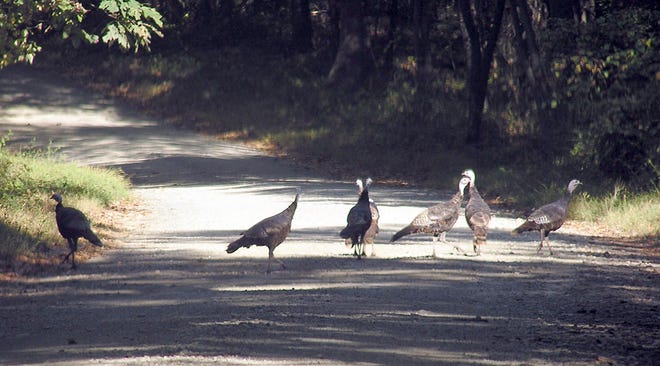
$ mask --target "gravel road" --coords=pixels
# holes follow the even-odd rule
[[[592,238],[567,227],[552,236],[555,255],[536,254],[536,235],[509,236],[517,221],[499,212],[491,224],[489,240],[480,257],[451,254],[451,245],[438,246],[439,257],[433,259],[429,236],[411,236],[389,245],[388,238],[424,208],[453,194],[453,190],[434,191],[378,185],[378,176],[370,194],[381,210],[381,230],[373,256],[357,261],[337,235],[357,197],[352,183],[339,181],[247,147],[164,126],[112,100],[81,89],[50,75],[21,66],[0,71],[0,131],[13,130],[13,143],[53,144],[68,159],[91,165],[119,167],[131,178],[139,204],[124,221],[128,233],[119,247],[102,250],[102,255],[80,264],[78,272],[64,268],[55,275],[0,281],[0,364],[5,365],[575,365],[660,365],[660,260],[647,248]],[[292,201],[297,186],[303,190],[290,237],[274,253],[288,265],[265,275],[267,249],[254,247],[227,254],[225,245],[255,222],[283,209]],[[446,238],[466,250],[471,250],[471,234],[462,217]]]

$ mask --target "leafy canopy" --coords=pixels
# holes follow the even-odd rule
[[[117,44],[123,51],[149,49],[152,35],[162,36],[163,18],[157,10],[136,0],[107,0],[84,2],[73,0],[4,0],[0,6],[0,68],[18,62],[32,63],[37,53],[41,51],[43,43],[47,37],[55,34],[77,46],[84,42],[94,44],[100,41],[110,46]],[[87,22],[84,22],[87,18],[94,18]]]

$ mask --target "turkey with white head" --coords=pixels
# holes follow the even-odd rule
[[[351,246],[353,247],[358,259],[361,259],[362,255],[364,255],[364,248],[365,236],[372,223],[372,215],[370,205],[371,207],[369,196],[369,188],[372,182],[371,178],[367,178],[364,188],[360,194],[358,201],[350,210],[347,216],[347,224],[345,228],[341,230],[340,235],[342,238],[351,240]]]
[[[450,200],[441,202],[424,210],[415,217],[411,223],[393,235],[390,242],[394,242],[404,236],[418,233],[433,234],[433,257],[436,257],[436,244],[439,235],[441,242],[447,243],[445,238],[446,232],[452,229],[460,214],[460,209],[463,198],[463,193],[465,188],[469,182],[469,178],[463,177],[459,180],[458,186],[458,190]],[[455,251],[463,252],[458,246],[454,246]]]
[[[275,215],[262,220],[245,231],[241,233],[242,237],[229,244],[226,249],[227,253],[232,253],[242,247],[248,248],[253,245],[268,247],[269,253],[267,273],[271,273],[271,263],[273,259],[277,260],[283,268],[287,268],[282,261],[274,257],[274,249],[285,240],[290,232],[292,220],[297,207],[299,196],[301,192],[301,188],[296,188],[296,194],[293,202],[283,211]]]
[[[568,206],[574,190],[582,183],[578,179],[574,179],[569,182],[566,192],[560,199],[554,202],[547,204],[532,212],[526,219],[524,223],[512,231],[512,235],[516,235],[528,231],[539,231],[540,235],[540,242],[537,252],[540,252],[545,241],[551,256],[553,253],[547,238],[550,232],[557,230],[562,226],[567,216]]]
[[[378,208],[373,199],[369,199],[370,204],[370,208],[372,219],[371,225],[366,231],[364,240],[365,244],[371,244],[371,256],[375,256],[375,250],[374,245],[375,237],[378,235],[379,231],[378,221],[380,216]],[[358,178],[355,183],[357,187],[358,197],[364,189],[363,181]],[[351,238],[346,238],[345,243],[347,247],[353,247]],[[353,254],[357,255],[357,250],[355,250]],[[364,252],[360,255],[367,255]]]
[[[468,225],[473,232],[473,250],[477,255],[481,255],[481,245],[485,245],[487,241],[488,227],[491,217],[491,213],[490,208],[478,192],[475,182],[475,174],[472,169],[468,169],[463,172],[463,177],[469,178],[468,191],[468,201],[465,208],[465,217]]]

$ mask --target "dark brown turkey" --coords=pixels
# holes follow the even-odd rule
[[[441,242],[447,243],[445,238],[446,232],[452,229],[460,214],[460,209],[463,198],[463,193],[465,188],[469,182],[469,178],[463,177],[459,180],[458,191],[450,200],[441,202],[426,209],[416,216],[411,223],[393,235],[390,242],[394,242],[404,236],[417,233],[433,234],[433,257],[436,257],[436,245],[439,235]],[[458,246],[454,246],[455,251],[463,252]]]
[[[226,249],[227,253],[232,253],[242,247],[248,248],[253,245],[258,246],[264,246],[268,247],[269,253],[267,273],[271,273],[271,263],[273,259],[277,260],[283,268],[286,268],[285,264],[280,260],[274,257],[274,249],[285,240],[290,232],[293,217],[296,210],[301,189],[297,188],[294,200],[285,210],[275,215],[262,220],[248,229],[247,231],[241,233],[242,237],[229,244]]]
[[[375,250],[374,246],[375,238],[378,235],[379,231],[378,221],[380,216],[378,208],[373,199],[370,198],[370,208],[372,219],[371,225],[370,226],[365,234],[365,244],[371,244],[371,256],[375,256]],[[361,179],[357,179],[355,183],[358,189],[357,191],[359,197],[364,189],[363,181]],[[351,238],[345,238],[345,243],[347,247],[353,247]],[[357,255],[357,251],[354,251],[354,254]],[[360,255],[367,255],[364,252]]]
[[[473,170],[469,169],[463,172],[463,177],[469,178],[468,191],[468,201],[465,208],[465,217],[468,225],[473,232],[473,250],[477,255],[481,255],[481,245],[485,245],[487,241],[488,227],[491,217],[491,212],[489,207],[478,192],[475,182],[475,174]]]
[[[532,212],[526,219],[524,223],[512,231],[512,235],[516,235],[528,231],[539,231],[540,235],[540,243],[537,252],[541,251],[545,241],[551,256],[553,253],[547,238],[550,232],[557,230],[562,226],[566,218],[568,207],[573,192],[581,183],[578,179],[574,179],[569,182],[566,192],[560,199],[554,202],[547,204]]]
[[[86,216],[80,211],[74,208],[63,206],[61,194],[54,193],[50,198],[58,202],[55,208],[57,225],[59,233],[68,241],[69,252],[64,258],[62,262],[63,264],[71,257],[71,269],[76,269],[75,256],[78,246],[78,239],[82,237],[86,239],[94,245],[101,247],[103,244],[94,232],[92,231],[90,223]]]
[[[372,221],[372,215],[370,205],[369,192],[369,188],[372,182],[371,178],[367,178],[365,187],[360,194],[358,201],[350,210],[347,217],[347,224],[345,228],[341,230],[340,235],[342,238],[351,240],[351,244],[358,259],[361,259],[362,255],[364,255],[364,248],[365,236],[371,225]]]

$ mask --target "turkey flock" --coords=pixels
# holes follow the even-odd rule
[[[452,229],[461,215],[461,209],[464,199],[467,198],[464,211],[466,223],[473,233],[473,250],[476,256],[481,255],[481,248],[487,243],[488,227],[492,217],[490,208],[477,190],[475,172],[469,168],[461,174],[458,183],[458,190],[450,200],[440,202],[424,210],[414,217],[410,224],[395,233],[390,240],[391,243],[411,234],[432,234],[433,246],[433,257],[437,257],[436,242],[447,243],[446,233]],[[347,247],[353,249],[353,255],[360,259],[366,255],[365,244],[371,244],[371,254],[375,255],[374,245],[375,239],[379,232],[378,222],[380,218],[380,213],[374,201],[369,195],[369,190],[374,181],[368,177],[364,182],[360,179],[356,180],[358,199],[355,205],[350,208],[346,218],[346,226],[339,232],[339,236],[344,239]],[[298,187],[294,200],[284,211],[259,222],[242,234],[241,238],[229,244],[226,251],[231,254],[241,247],[249,247],[254,244],[269,247],[268,273],[270,273],[274,249],[285,240],[291,229],[291,224],[301,191]],[[523,224],[512,231],[512,236],[527,231],[539,231],[541,238],[538,251],[542,249],[544,241],[552,256],[552,252],[547,237],[549,233],[560,228],[566,218],[569,201],[573,192],[581,182],[575,179],[570,181],[566,192],[562,198],[533,211]],[[453,250],[463,253],[462,249],[454,244]]]
[[[474,170],[466,169],[459,177],[456,193],[449,200],[440,202],[425,209],[415,216],[410,223],[395,233],[388,242],[392,243],[412,234],[424,234],[432,236],[433,250],[432,256],[437,257],[437,242],[448,243],[446,235],[460,218],[464,200],[463,216],[472,233],[472,242],[474,255],[479,256],[487,242],[489,224],[492,216],[490,208],[477,189]],[[368,194],[373,181],[370,177],[363,182],[360,178],[356,180],[358,199],[348,212],[346,218],[346,225],[338,234],[344,241],[347,247],[353,250],[353,255],[360,259],[366,255],[365,244],[371,244],[371,255],[375,256],[374,243],[379,230],[380,211],[372,198]],[[267,274],[271,272],[272,261],[275,260],[285,269],[285,264],[274,256],[274,251],[288,237],[301,193],[301,188],[297,188],[292,203],[281,212],[263,219],[241,233],[239,238],[228,244],[225,252],[233,253],[239,249],[253,246],[263,246],[268,248]],[[574,191],[582,183],[574,178],[569,183],[566,191],[562,197],[533,211],[522,224],[510,233],[516,235],[529,231],[538,231],[540,236],[537,252],[541,251],[544,245],[548,248],[550,255],[554,254],[547,238],[550,233],[560,228],[566,219],[569,202]],[[83,213],[75,208],[62,206],[62,195],[55,193],[50,198],[56,201],[55,213],[56,223],[60,233],[68,242],[69,252],[61,263],[71,260],[71,268],[76,269],[75,256],[78,246],[78,238],[84,238],[92,244],[98,246],[104,246],[92,229],[89,221]],[[467,255],[460,247],[454,244],[453,250]]]

